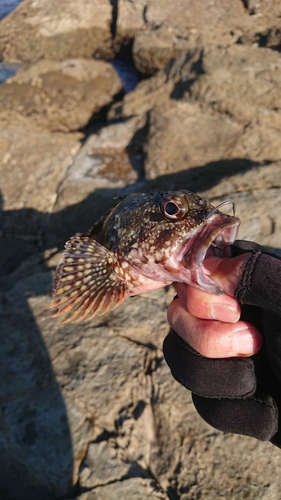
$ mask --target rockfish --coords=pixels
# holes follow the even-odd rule
[[[117,307],[128,297],[163,287],[174,282],[183,282],[212,293],[222,293],[220,287],[210,279],[204,265],[205,255],[230,256],[229,246],[235,241],[240,221],[237,217],[221,213],[218,208],[232,201],[226,201],[215,207],[197,195],[185,190],[178,191],[132,194],[119,198],[117,204],[100,219],[87,234],[78,233],[65,244],[65,251],[56,271],[53,290],[53,302],[50,307],[55,307],[59,310],[52,317],[60,315],[66,312],[70,313],[66,321],[79,321],[86,317],[90,319],[98,314],[102,314]]]

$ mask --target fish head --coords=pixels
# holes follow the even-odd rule
[[[143,276],[154,281],[172,282],[177,281],[187,283],[210,292],[220,293],[221,289],[209,277],[204,267],[204,261],[206,256],[214,255],[222,257],[231,255],[229,247],[235,240],[240,222],[238,218],[221,212],[207,201],[187,190],[134,194],[125,197],[113,210],[105,221],[99,240],[108,248],[119,254],[119,258],[123,259]]]

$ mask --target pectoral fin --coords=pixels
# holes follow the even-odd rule
[[[116,255],[101,245],[89,236],[77,234],[66,243],[65,250],[62,260],[57,267],[53,290],[53,303],[48,307],[57,307],[58,310],[52,317],[58,316],[66,312],[71,313],[64,322],[77,322],[85,318],[90,319],[98,314],[103,314],[121,304],[128,296],[128,290],[127,283],[122,277],[122,272],[119,272],[120,268]]]

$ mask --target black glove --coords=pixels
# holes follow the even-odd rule
[[[200,415],[211,425],[221,431],[247,435],[262,440],[269,440],[277,446],[281,447],[281,259],[275,255],[268,252],[262,247],[254,243],[238,240],[232,247],[234,257],[243,253],[251,253],[239,286],[235,293],[235,298],[242,306],[241,318],[255,325],[263,333],[264,341],[261,351],[249,358],[238,358],[212,359],[204,357],[190,347],[172,329],[164,341],[163,348],[165,358],[175,379],[192,392],[193,402]]]

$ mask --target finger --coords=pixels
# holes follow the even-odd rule
[[[232,258],[226,258],[222,259],[217,257],[207,257],[204,262],[204,266],[208,272],[211,279],[216,283],[229,295],[233,296],[239,284],[243,274],[247,260],[250,258],[250,254],[248,253]]]
[[[180,283],[175,283],[174,285],[181,303],[184,308],[192,315],[202,319],[213,319],[229,323],[235,323],[240,319],[241,308],[237,301],[232,297],[226,294],[224,295],[219,295],[211,294],[196,288]]]
[[[262,336],[256,327],[247,322],[239,321],[236,323],[227,323],[211,320],[206,320],[194,317],[183,307],[179,299],[175,299],[170,305],[168,309],[168,320],[171,326],[182,338],[187,343],[195,350],[204,356],[211,358],[221,358],[237,356],[251,356],[259,350],[262,344]]]

